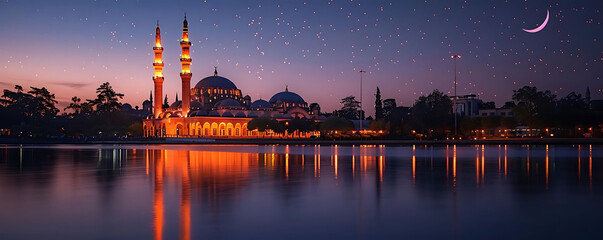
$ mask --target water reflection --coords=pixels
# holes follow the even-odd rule
[[[18,228],[3,227],[12,220],[18,225],[20,219],[30,222],[44,234],[44,227],[38,226],[49,221],[36,222],[32,216],[21,216],[18,210],[29,209],[33,212],[47,212],[46,220],[67,221],[93,232],[95,228],[77,220],[82,217],[72,208],[73,197],[80,197],[77,204],[90,208],[96,218],[111,225],[115,218],[134,213],[139,221],[124,224],[133,228],[112,233],[97,229],[102,237],[113,238],[129,231],[134,238],[174,239],[247,237],[282,238],[282,233],[295,233],[307,237],[325,236],[324,225],[338,237],[357,237],[361,238],[403,236],[409,232],[422,231],[429,232],[428,223],[447,222],[436,237],[449,235],[472,236],[469,230],[477,226],[490,226],[480,213],[486,212],[506,221],[513,221],[520,213],[529,222],[558,224],[559,218],[551,218],[544,207],[557,207],[555,196],[564,196],[567,210],[558,210],[564,225],[575,215],[564,215],[563,211],[582,213],[581,218],[603,214],[603,210],[592,200],[602,200],[603,167],[601,160],[603,149],[597,146],[509,146],[505,145],[491,146],[426,146],[392,147],[367,145],[355,146],[336,146],[240,146],[236,147],[180,146],[152,147],[134,146],[82,148],[22,147],[7,146],[0,149],[0,196],[5,196],[0,207],[0,231],[7,232],[9,237],[21,236]],[[524,229],[520,222],[507,222],[510,229]],[[588,179],[582,180],[582,164],[588,164]],[[73,233],[56,237],[77,238],[82,236]],[[91,194],[91,198],[80,198],[82,193]],[[401,220],[408,226],[398,227]],[[501,236],[513,236],[500,231]],[[137,204],[128,204],[133,198]],[[21,201],[34,196],[29,202]],[[5,206],[15,206],[13,210]]]

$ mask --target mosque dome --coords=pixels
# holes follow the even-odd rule
[[[201,80],[196,84],[194,88],[200,89],[203,88],[220,88],[237,89],[236,85],[233,82],[226,78],[220,76],[214,75],[216,76],[210,76],[205,78]]]
[[[298,94],[285,90],[287,91],[281,92],[280,92],[276,94],[270,98],[269,103],[274,104],[278,101],[280,101],[286,103],[305,103],[304,99],[299,95]]]
[[[152,102],[149,100],[144,100],[142,104],[143,108],[146,106],[152,106]]]
[[[268,102],[264,100],[260,99],[253,102],[250,106],[251,109],[266,108],[272,108],[272,105]]]
[[[180,108],[182,104],[182,101],[176,101],[170,105],[170,108]]]
[[[215,106],[217,108],[240,108],[241,106],[240,102],[236,100],[229,98],[225,99],[224,99],[216,103]]]

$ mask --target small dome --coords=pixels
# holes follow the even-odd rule
[[[201,80],[196,84],[194,88],[198,89],[206,87],[219,88],[224,88],[237,89],[236,85],[233,82],[226,78],[219,76],[210,76]]]
[[[152,105],[152,102],[148,100],[144,100],[146,101],[143,101],[142,106],[145,107],[143,106],[148,106]]]
[[[259,116],[258,112],[251,112],[246,116],[250,118],[255,118],[259,117]]]
[[[221,115],[216,111],[210,111],[208,115],[212,117],[218,117]]]
[[[182,101],[177,101],[175,102],[170,105],[170,108],[180,108],[182,104]]]
[[[124,104],[122,104],[121,110],[124,111],[130,111],[132,110],[132,106],[130,104],[126,103]]]
[[[206,116],[207,114],[208,113],[202,110],[196,110],[194,111],[189,112],[188,116],[190,117],[201,116]]]
[[[260,99],[253,102],[250,107],[251,109],[264,108],[272,108],[272,105],[268,102],[264,100]]]
[[[190,104],[190,108],[193,109],[199,109],[203,107],[201,103],[198,101],[192,101]]]
[[[205,111],[203,110],[199,110],[197,111],[196,112],[196,116],[206,116],[209,114]]]
[[[273,104],[279,101],[287,103],[305,103],[304,99],[302,97],[295,93],[287,91],[285,91],[276,94],[270,98],[269,103]]]
[[[247,117],[244,112],[239,112],[235,114],[235,117],[240,117],[244,118]]]
[[[227,111],[228,112],[224,112],[222,115],[222,117],[233,117],[233,114],[232,113]]]
[[[241,105],[239,101],[229,98],[228,98],[220,101],[215,104],[215,107],[219,108],[220,107],[224,108],[235,107],[241,107]]]

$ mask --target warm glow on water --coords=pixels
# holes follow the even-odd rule
[[[148,146],[62,145],[58,146],[4,146],[0,148],[0,239],[292,239],[340,239],[461,238],[558,238],[567,239],[603,237],[599,227],[603,209],[603,147],[587,145],[499,146],[345,146]]]

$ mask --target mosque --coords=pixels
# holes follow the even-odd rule
[[[316,103],[308,104],[300,95],[290,91],[286,87],[284,91],[277,93],[267,101],[261,99],[253,101],[248,95],[243,96],[242,91],[230,80],[219,75],[216,68],[213,74],[198,81],[191,89],[190,84],[192,77],[190,69],[191,62],[190,53],[191,42],[188,35],[188,23],[185,15],[182,36],[180,43],[182,50],[180,61],[181,65],[182,100],[177,100],[169,106],[162,103],[164,77],[163,72],[164,64],[162,58],[163,48],[161,44],[161,40],[159,24],[157,23],[155,43],[153,48],[154,56],[153,69],[154,67],[154,98],[152,93],[151,98],[143,103],[143,109],[153,113],[143,120],[143,131],[145,137],[232,138],[255,138],[262,137],[285,138],[306,138],[319,134],[315,132],[286,132],[282,134],[277,134],[270,131],[262,132],[247,128],[248,122],[254,118],[268,118],[287,123],[293,119],[299,118],[322,122],[326,117],[320,115],[320,106]]]

